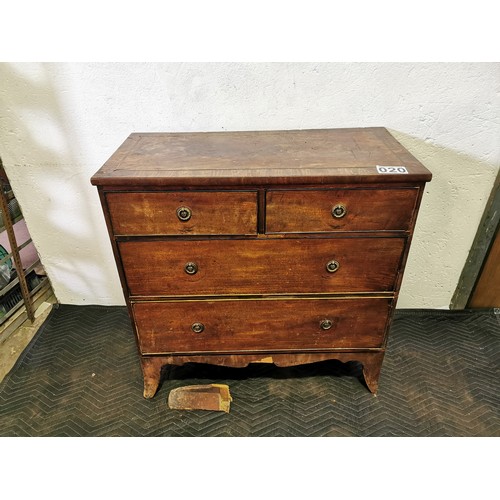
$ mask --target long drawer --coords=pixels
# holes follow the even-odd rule
[[[319,350],[359,348],[380,348],[383,343],[391,300],[383,298],[357,299],[349,299],[231,300],[191,300],[156,302],[138,302],[132,304],[133,314],[138,334],[140,349],[143,354],[249,351],[298,350]]]
[[[106,197],[113,229],[114,235],[188,235],[255,234],[257,230],[257,196],[255,191],[212,192],[180,192],[125,192],[108,193]]]
[[[126,241],[118,243],[130,296],[189,296],[267,294],[302,294],[380,292],[393,290],[406,238],[386,238],[359,237],[345,238],[282,239],[278,238],[243,240],[214,240]]]
[[[347,231],[405,231],[409,229],[412,219],[418,193],[417,188],[402,188],[398,189],[339,189],[295,190],[271,190],[267,193],[266,212],[266,229],[267,233],[292,232],[324,232]]]

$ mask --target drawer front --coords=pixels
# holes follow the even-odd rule
[[[407,189],[356,189],[308,190],[272,190],[267,193],[266,214],[266,229],[267,233],[294,232],[368,231],[407,231],[410,227],[417,198],[418,188]]]
[[[130,294],[134,296],[218,295],[273,294],[376,292],[393,290],[406,238],[388,238],[360,237],[356,238],[273,239],[249,240],[129,241],[118,243]]]
[[[293,300],[226,300],[151,302],[134,303],[132,307],[142,354],[249,351],[296,350],[350,348],[377,348],[383,345],[386,323],[391,303],[390,299],[373,298],[369,299],[315,299]]]
[[[215,234],[255,234],[257,230],[257,192],[153,192],[107,193],[106,198],[114,233],[116,235],[192,235]]]

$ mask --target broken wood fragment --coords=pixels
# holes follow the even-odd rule
[[[205,385],[199,385],[185,386],[174,389],[169,393],[168,402],[169,409],[195,410],[196,409],[201,410],[222,411],[229,413],[231,398],[228,385],[223,384],[209,384]]]

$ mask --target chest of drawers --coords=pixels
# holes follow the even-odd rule
[[[376,392],[389,329],[425,183],[431,179],[431,174],[383,128],[353,129],[191,133],[132,133],[91,180],[98,189],[120,278],[136,337],[144,378],[144,397],[153,398],[159,384],[163,365],[194,362],[241,367],[257,361],[287,366],[331,359],[361,362],[368,390]]]

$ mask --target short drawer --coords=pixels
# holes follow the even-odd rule
[[[271,190],[267,193],[266,206],[266,232],[271,233],[351,231],[409,231],[418,194],[418,188],[400,189],[336,189],[314,190]]]
[[[106,198],[113,229],[114,235],[168,235],[255,234],[257,230],[257,192],[247,191],[239,192],[127,192],[107,193]]]
[[[386,325],[391,303],[390,299],[365,299],[251,300],[222,300],[151,302],[133,303],[132,308],[142,354],[253,351],[293,351],[362,348],[377,348],[383,345]]]
[[[380,238],[370,237],[330,238],[288,239],[277,238],[242,240],[213,240],[127,241],[118,243],[129,292],[133,296],[183,296],[275,294],[299,294],[393,291],[406,239],[393,237]]]

